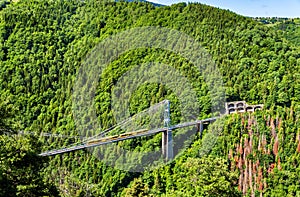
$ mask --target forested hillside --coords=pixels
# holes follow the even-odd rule
[[[272,27],[276,30],[279,30],[283,35],[286,39],[298,46],[300,45],[300,19],[298,18],[276,18],[272,17],[274,18],[256,18],[256,20],[262,22],[262,23],[268,25],[266,26]]]
[[[190,4],[181,3],[170,6],[159,7],[143,2],[109,2],[98,0],[81,1],[77,0],[60,1],[36,0],[23,0],[13,3],[0,3],[0,143],[0,196],[198,196],[239,196],[243,195],[288,196],[300,196],[300,112],[300,51],[294,43],[284,37],[282,33],[250,18],[244,17],[231,12],[196,3]],[[210,54],[221,72],[226,90],[226,101],[244,100],[251,104],[264,104],[264,109],[260,112],[229,115],[223,118],[225,123],[214,147],[209,153],[201,154],[201,147],[213,131],[214,127],[206,128],[203,136],[197,135],[194,141],[182,154],[169,164],[160,168],[142,173],[119,170],[107,165],[94,157],[89,151],[82,150],[46,158],[36,156],[42,151],[62,147],[75,142],[78,138],[52,138],[38,137],[42,132],[72,136],[78,136],[72,111],[72,90],[75,80],[75,76],[87,54],[100,42],[110,36],[131,28],[145,26],[155,26],[172,28],[185,33],[199,42]],[[196,74],[189,61],[170,51],[155,49],[140,48],[122,54],[106,68],[97,88],[95,99],[95,106],[99,121],[104,129],[116,124],[111,104],[111,95],[116,81],[133,66],[157,60],[178,70],[191,81],[192,86],[197,95],[200,109],[199,118],[211,117],[211,110],[210,92],[201,75]],[[178,103],[176,96],[163,85],[150,83],[138,88],[131,97],[130,110],[131,116],[164,99],[168,99],[174,104]],[[146,151],[155,149],[160,146],[161,134],[150,138],[144,138],[120,143],[120,145],[134,151]],[[16,135],[19,130],[36,133],[36,135]],[[175,120],[178,115],[176,109],[172,109]]]
[[[149,3],[153,4],[153,5],[158,7],[165,6],[165,5],[160,4],[148,1],[144,0],[126,0],[126,2],[142,2],[147,3],[145,2]],[[115,1],[118,2],[118,0]]]

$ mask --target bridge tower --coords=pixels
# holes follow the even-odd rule
[[[170,101],[168,100],[166,100],[164,106],[164,127],[168,128],[167,129],[167,130],[162,132],[162,153],[164,157],[165,155],[166,160],[168,160],[173,159],[174,155],[173,154],[173,143],[171,126],[170,111]]]
[[[197,129],[199,133],[200,138],[202,138],[203,130],[203,122],[201,121],[200,120],[197,124]]]

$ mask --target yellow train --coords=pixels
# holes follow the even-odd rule
[[[95,139],[87,142],[87,145],[91,145],[96,144],[103,142],[106,142],[116,140],[120,140],[129,136],[132,136],[143,133],[149,130],[147,129],[143,129],[135,131],[122,134],[111,136],[106,137],[98,139]]]

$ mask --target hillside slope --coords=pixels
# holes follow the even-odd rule
[[[14,106],[14,116],[10,121],[15,123],[11,126],[23,130],[34,131],[38,134],[42,132],[78,136],[72,111],[72,90],[75,79],[75,75],[86,56],[97,43],[112,35],[134,27],[155,26],[172,28],[188,34],[201,43],[215,61],[223,76],[227,101],[244,100],[252,104],[264,103],[265,110],[254,114],[232,115],[225,118],[224,128],[213,150],[207,156],[199,155],[199,150],[205,137],[196,136],[194,143],[175,161],[159,169],[142,173],[133,173],[112,168],[92,156],[88,151],[82,150],[50,158],[46,166],[41,172],[44,182],[54,184],[63,196],[76,196],[89,195],[94,196],[147,195],[176,196],[185,194],[189,196],[200,195],[238,196],[242,193],[246,195],[263,193],[267,196],[295,196],[300,187],[299,167],[300,137],[299,123],[300,75],[300,51],[285,39],[276,31],[250,19],[231,12],[196,3],[187,5],[183,3],[157,8],[149,3],[125,2],[80,1],[74,0],[64,1],[24,0],[8,5],[0,11],[0,91],[1,99],[8,105]],[[105,129],[115,124],[111,95],[118,79],[133,66],[158,60],[175,68],[190,80],[193,88],[197,95],[200,108],[199,119],[211,116],[211,101],[209,97],[209,90],[203,79],[186,59],[169,51],[143,48],[127,52],[109,64],[98,84],[95,105],[99,121]],[[161,84],[146,84],[135,91],[131,98],[130,114],[134,114],[161,100],[168,99],[174,104],[179,103],[176,95]],[[135,151],[153,150],[160,146],[161,136],[157,135],[152,138],[146,138],[120,143],[122,147]],[[45,150],[65,146],[75,141],[74,139],[47,139],[40,137],[40,142],[44,144],[41,149]],[[193,174],[202,175],[198,170],[190,166],[198,166],[213,172],[202,176],[207,182],[202,182]],[[176,122],[180,114],[175,109],[171,109]],[[212,132],[213,128],[205,129],[206,135]],[[201,185],[211,185],[204,189]],[[210,175],[216,180],[209,180]],[[21,192],[23,187],[17,187]],[[109,159],[108,153],[104,156]],[[217,166],[212,169],[208,166]]]
[[[137,2],[150,3],[155,6],[157,7],[166,6],[161,4],[160,4],[148,1],[144,0],[126,0],[126,2]],[[118,0],[115,1],[118,2]]]
[[[300,19],[298,18],[276,18],[272,17],[274,18],[256,18],[255,20],[259,21],[268,26],[272,27],[276,30],[279,30],[282,34],[283,32],[283,36],[292,43],[293,43],[297,46],[299,46],[300,44],[300,37],[299,39],[300,31]]]

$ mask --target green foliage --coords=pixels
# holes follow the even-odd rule
[[[225,165],[231,148],[241,158],[236,147],[241,147],[253,137],[256,147],[263,134],[268,144],[270,155],[258,150],[244,158],[255,161],[259,160],[266,173],[271,164],[277,165],[280,157],[282,171],[276,171],[268,176],[264,176],[268,189],[254,191],[256,193],[294,195],[299,188],[298,176],[299,172],[299,153],[296,152],[298,128],[300,88],[300,55],[299,50],[293,43],[299,34],[293,31],[293,22],[279,27],[292,33],[285,34],[243,16],[197,3],[189,4],[182,3],[158,8],[149,3],[133,2],[112,2],[96,0],[81,1],[77,0],[48,1],[44,0],[23,0],[15,3],[6,4],[0,3],[0,96],[0,130],[10,125],[15,128],[35,131],[37,134],[47,132],[78,137],[72,112],[72,88],[74,84],[75,75],[86,56],[97,43],[110,36],[126,29],[143,26],[159,26],[171,28],[181,31],[195,38],[209,52],[221,71],[226,89],[226,100],[245,100],[250,103],[263,103],[271,112],[258,113],[258,131],[253,135],[245,126],[245,117],[232,116],[227,121],[215,147],[211,153],[213,157],[198,158],[199,146],[206,146],[215,143],[208,131],[203,139],[209,139],[206,144],[200,138],[178,160],[158,170],[141,174],[125,172],[107,166],[84,150],[51,158],[48,164],[43,168],[41,159],[34,155],[40,151],[35,148],[37,142],[25,138],[1,136],[1,144],[4,148],[1,152],[1,182],[5,191],[10,191],[17,195],[49,195],[53,190],[45,187],[44,183],[55,183],[61,195],[72,196],[90,196],[147,195],[159,196],[164,195],[238,195],[235,168],[231,160],[232,173]],[[102,128],[107,128],[116,123],[111,104],[111,94],[119,78],[134,66],[153,61],[167,64],[179,71],[190,81],[197,95],[200,107],[199,118],[210,116],[211,102],[208,96],[210,92],[202,77],[187,60],[176,54],[158,49],[137,49],[123,54],[110,64],[104,72],[98,85],[95,100],[95,106]],[[130,114],[132,115],[167,97],[172,101],[172,119],[175,123],[179,121],[178,99],[172,91],[160,84],[145,84],[137,89],[130,98]],[[122,145],[133,151],[153,150],[159,146],[160,137],[132,141]],[[43,144],[43,150],[65,146],[77,140],[77,138],[60,139],[40,137]],[[279,145],[278,155],[272,154],[272,147],[277,138],[272,135],[267,120],[271,121],[271,117],[281,119],[282,127],[277,129]],[[10,112],[15,116],[8,119]],[[186,159],[187,155],[195,158]],[[40,174],[44,177],[42,182]],[[108,152],[105,157],[110,157]]]
[[[218,137],[218,141],[213,149],[211,155],[220,156],[226,155],[230,162],[230,169],[239,169],[240,177],[239,187],[245,195],[255,193],[251,188],[260,188],[256,192],[261,193],[267,196],[296,196],[300,185],[295,181],[300,179],[299,174],[299,149],[297,149],[297,144],[299,147],[299,132],[298,128],[299,122],[299,114],[292,113],[293,107],[275,110],[264,111],[254,114],[247,114],[235,115],[227,118],[224,126],[223,135]]]
[[[123,196],[155,196],[159,195],[164,196],[232,196],[241,196],[234,186],[237,181],[237,172],[233,172],[229,171],[225,160],[208,156],[200,158],[188,158],[187,160],[179,159],[175,164],[171,170],[166,167],[152,172],[151,176],[149,177],[145,175],[143,180],[140,178],[134,179],[129,188],[126,188],[123,192]]]
[[[298,18],[270,18],[272,19],[266,18],[257,18],[255,19],[277,30],[292,44],[297,45],[295,46],[300,46],[300,19]]]
[[[5,99],[5,95],[4,93],[0,99],[0,135],[5,134],[3,133],[8,133],[12,134],[15,133],[13,129],[16,127],[16,124],[13,123],[12,120],[14,116],[15,111],[13,104],[12,105],[9,101],[9,99]]]
[[[184,196],[239,196],[239,194],[234,186],[237,180],[237,173],[230,172],[226,163],[227,162],[220,158],[206,157],[198,159],[189,158],[177,169],[175,169],[174,178],[176,187],[174,189],[169,195],[177,196],[181,193],[186,195]]]
[[[0,100],[0,135],[1,135],[6,132],[9,132],[11,130],[8,121],[9,123],[9,118],[13,117],[12,116],[12,111],[9,111],[12,109],[8,108],[12,106],[8,106],[7,103],[1,102]]]
[[[46,164],[45,158],[40,158],[37,154],[40,150],[38,147],[41,145],[36,143],[36,139],[32,139],[19,136],[12,136],[0,135],[0,144],[1,148],[0,153],[0,196],[26,196],[30,197],[35,196],[43,196],[47,195],[52,196],[57,196],[58,194],[53,186],[45,185],[43,178],[41,174],[41,170]]]

